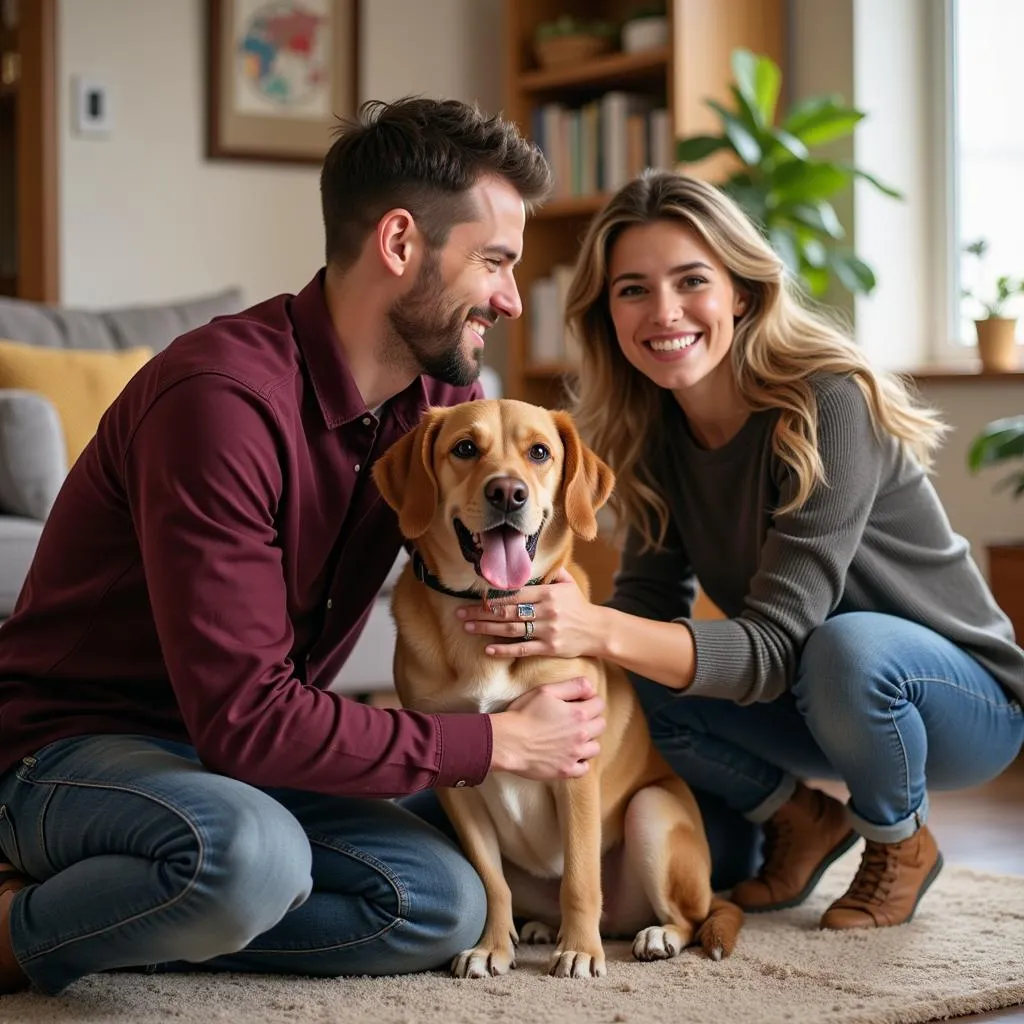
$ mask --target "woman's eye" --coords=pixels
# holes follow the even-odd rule
[[[470,459],[475,457],[478,452],[476,445],[470,440],[465,439],[458,442],[452,449],[452,453],[456,458],[463,459]]]
[[[623,288],[618,293],[619,297],[633,297],[640,294],[641,290],[639,286],[631,285]]]
[[[550,458],[551,454],[547,446],[539,443],[532,446],[529,451],[529,456],[532,461],[540,463],[545,462]]]

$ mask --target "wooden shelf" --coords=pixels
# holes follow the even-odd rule
[[[977,362],[969,364],[925,366],[899,372],[917,381],[950,383],[998,382],[1011,383],[1024,380],[1024,367],[1009,371],[982,371]]]
[[[551,219],[580,216],[591,216],[603,208],[609,197],[607,193],[602,192],[579,196],[571,196],[554,198],[550,200],[532,215],[534,219]]]
[[[563,68],[529,70],[522,73],[518,80],[518,88],[527,94],[572,87],[607,86],[614,84],[627,84],[659,77],[667,74],[671,58],[671,48],[665,47],[638,53],[616,53],[596,58],[578,65],[573,65]]]

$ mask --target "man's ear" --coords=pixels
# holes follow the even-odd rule
[[[565,455],[562,484],[563,500],[567,521],[573,533],[585,540],[592,540],[597,536],[598,528],[596,513],[607,501],[614,486],[614,474],[607,464],[582,442],[572,418],[568,413],[557,411],[552,413],[563,444]]]
[[[433,448],[444,418],[444,409],[429,409],[424,414],[420,424],[397,441],[375,463],[372,472],[373,478],[385,501],[398,513],[400,530],[407,539],[414,540],[426,532],[432,521],[438,501],[438,489],[433,467]]]

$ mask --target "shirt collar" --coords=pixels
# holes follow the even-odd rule
[[[308,375],[327,428],[333,429],[365,416],[369,411],[350,372],[340,343],[331,320],[324,295],[325,268],[321,268],[311,281],[291,300],[291,318],[297,343],[302,354]],[[405,389],[383,405],[382,416],[392,415],[406,431],[416,425],[430,403],[425,378],[421,374]]]

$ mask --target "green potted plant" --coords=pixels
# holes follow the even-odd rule
[[[677,142],[677,161],[693,164],[721,151],[731,152],[740,166],[719,183],[763,229],[779,256],[815,297],[824,293],[833,277],[852,293],[870,293],[877,284],[873,270],[842,243],[846,233],[830,200],[860,178],[891,198],[902,199],[901,193],[850,162],[812,156],[812,148],[848,136],[866,114],[846,104],[839,95],[814,96],[795,105],[779,118],[777,108],[782,76],[778,65],[768,57],[739,48],[732,53],[732,108],[711,100],[706,101],[722,122],[721,134],[689,136]]]
[[[583,19],[567,13],[553,20],[540,23],[534,32],[534,51],[541,68],[555,68],[580,63],[594,58],[612,50],[616,44],[618,31],[617,27],[612,21],[597,19]]]
[[[995,420],[987,424],[972,441],[968,449],[967,462],[970,473],[975,474],[988,467],[1010,465],[1011,471],[996,483],[996,490],[1009,490],[1012,500],[1020,499],[1024,493],[1024,414]],[[1018,643],[1024,643],[1024,539],[986,545],[989,562],[989,582],[996,600],[1010,618],[1013,624]]]
[[[975,302],[982,315],[975,320],[979,358],[983,370],[1005,372],[1014,370],[1018,364],[1018,349],[1016,341],[1016,317],[1008,316],[1010,302],[1016,297],[1024,293],[1024,279],[1002,275],[995,280],[995,290],[990,300],[983,298],[974,288],[964,287],[961,291],[962,296]],[[983,237],[963,247],[964,254],[975,259],[979,266],[983,264],[988,251],[988,243]]]

